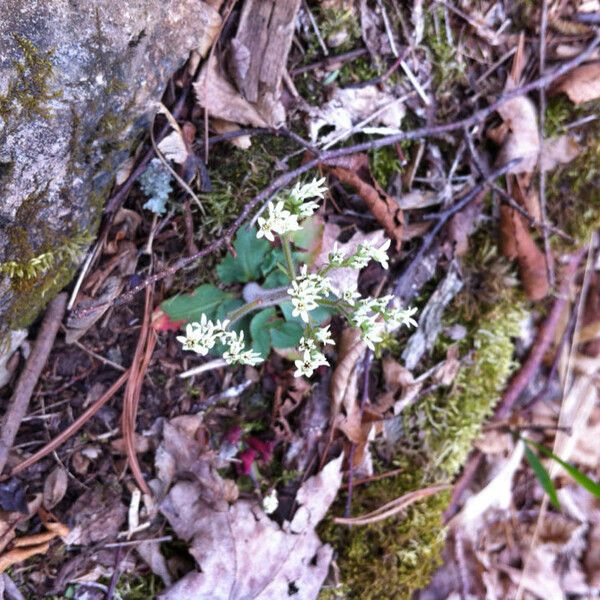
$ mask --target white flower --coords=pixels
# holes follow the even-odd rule
[[[318,300],[326,297],[332,289],[331,282],[327,278],[317,274],[308,273],[306,265],[302,265],[300,274],[296,280],[292,281],[291,287],[286,291],[291,298],[293,307],[292,316],[299,316],[306,323],[310,322],[308,313],[318,307]]]
[[[320,366],[329,364],[324,355],[319,351],[315,349],[311,350],[307,349],[302,354],[302,358],[295,361],[296,370],[294,374],[295,377],[299,377],[303,376],[310,377],[316,369]]]
[[[263,509],[266,514],[270,514],[274,513],[277,509],[279,503],[276,490],[274,488],[269,494],[264,497],[262,501],[262,505]]]
[[[316,332],[315,336],[318,341],[324,345],[334,345],[335,343],[332,337],[329,329],[329,325],[321,328]]]
[[[216,326],[212,321],[208,320],[205,314],[201,314],[200,322],[189,323],[186,327],[186,336],[177,336],[177,340],[181,342],[184,350],[190,350],[204,356],[212,349],[222,334],[222,327],[220,323]]]
[[[343,265],[346,259],[346,254],[343,250],[338,247],[338,243],[335,241],[332,251],[328,255],[328,263],[333,267],[339,267]]]
[[[302,184],[297,182],[290,192],[290,198],[294,201],[303,201],[307,199],[316,197],[322,199],[328,188],[325,186],[326,178],[314,179],[312,181]]]
[[[359,269],[366,267],[370,260],[370,246],[366,243],[362,243],[358,245],[358,246],[353,256],[349,258],[348,262],[350,267],[354,268]]]
[[[222,337],[222,341],[229,346],[222,356],[229,365],[238,364],[254,366],[264,360],[260,354],[250,349],[246,351],[244,340],[244,335],[243,331],[238,334],[232,331],[233,332],[226,332]]]
[[[259,226],[257,234],[257,238],[264,237],[270,241],[274,241],[274,237],[273,233],[280,235],[284,235],[290,232],[300,230],[301,226],[298,222],[298,216],[285,209],[283,200],[276,203],[278,204],[269,203],[267,208],[268,212],[267,218],[259,217],[257,221]]]
[[[392,241],[388,239],[383,245],[378,248],[371,245],[368,248],[369,254],[371,259],[379,262],[384,269],[388,269],[388,258],[387,251],[389,248]]]
[[[342,300],[354,308],[357,300],[361,298],[360,292],[358,294],[356,283],[354,283],[344,290],[337,292],[338,297]]]
[[[312,216],[319,207],[318,203],[314,201],[305,202],[300,206],[298,210],[298,214],[299,218],[303,219]]]
[[[386,320],[387,320],[391,327],[398,327],[402,326],[413,327],[417,327],[418,325],[417,321],[412,317],[417,311],[417,307],[412,307],[404,309],[398,308],[393,308],[389,310],[389,314]]]

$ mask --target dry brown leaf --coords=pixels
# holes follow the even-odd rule
[[[554,89],[557,92],[562,92],[566,94],[573,103],[580,104],[595,99],[600,98],[600,61],[579,66],[571,71],[557,83]]]
[[[66,471],[62,466],[57,466],[46,479],[44,483],[43,496],[43,505],[45,509],[50,510],[60,502],[66,493],[68,485],[68,476]]]
[[[161,600],[240,600],[244,599],[277,600],[288,597],[291,586],[296,590],[295,594],[304,600],[316,599],[323,581],[326,577],[333,552],[331,547],[322,543],[315,532],[315,528],[324,516],[335,498],[342,479],[341,467],[343,455],[325,465],[321,472],[304,483],[297,493],[296,503],[299,507],[290,522],[285,521],[281,527],[267,516],[255,501],[241,500],[230,506],[223,502],[208,503],[203,500],[199,483],[195,481],[183,481],[176,484],[161,505],[161,510],[178,536],[190,544],[190,553],[198,563],[199,571],[190,572],[160,596]]]
[[[267,123],[259,113],[256,108],[242,97],[238,91],[226,78],[219,69],[217,57],[212,54],[203,67],[198,79],[194,84],[194,89],[200,106],[207,109],[209,115],[231,122],[258,127],[268,127]]]
[[[535,242],[523,217],[513,209],[503,204],[500,210],[500,233],[502,254],[508,259],[517,261],[521,282],[528,298],[535,301],[540,300],[547,295],[549,288],[545,256]]]
[[[211,121],[212,126],[218,134],[228,133],[232,131],[236,131],[240,130],[239,125],[226,120],[213,117]],[[250,148],[251,144],[251,136],[240,136],[229,140],[229,143],[236,147],[244,150]]]
[[[167,160],[171,160],[176,163],[181,164],[185,163],[188,157],[188,152],[185,141],[184,141],[180,131],[173,131],[168,135],[158,144],[158,148]]]
[[[353,187],[366,204],[370,211],[391,239],[395,241],[397,250],[400,250],[403,238],[404,220],[403,213],[396,200],[387,194],[372,177],[369,167],[368,156],[361,154],[337,160],[324,166],[341,181]]]

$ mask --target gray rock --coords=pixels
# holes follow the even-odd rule
[[[171,74],[183,63],[192,49],[205,48],[207,38],[221,22],[217,10],[198,0],[21,0],[3,0],[0,15],[0,333],[29,324],[53,295],[70,280],[79,260],[97,230],[104,202],[111,188],[116,167],[128,156],[133,142],[143,132]]]

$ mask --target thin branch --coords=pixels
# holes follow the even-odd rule
[[[33,349],[20,376],[3,418],[0,433],[0,473],[2,472],[21,423],[26,414],[32,394],[48,358],[64,315],[67,301],[67,293],[61,293],[50,302]]]

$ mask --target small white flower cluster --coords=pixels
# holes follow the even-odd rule
[[[372,260],[379,262],[384,269],[388,269],[389,265],[387,252],[390,246],[391,242],[388,238],[380,247],[376,247],[373,243],[367,242],[363,242],[358,245],[354,254],[347,256],[343,250],[339,248],[336,241],[333,249],[328,256],[329,269],[334,268],[342,268],[346,267],[360,269],[364,268]]]
[[[416,307],[403,309],[393,305],[394,295],[390,295],[377,298],[368,298],[358,300],[352,305],[354,309],[349,318],[349,322],[360,331],[361,337],[368,347],[373,351],[376,344],[382,341],[384,333],[394,330],[401,326],[417,326],[417,322],[412,317],[416,311]]]
[[[190,350],[205,357],[218,341],[228,347],[222,356],[229,365],[239,364],[252,366],[264,361],[263,357],[258,353],[245,348],[243,332],[237,333],[226,329],[230,322],[226,320],[214,323],[203,314],[199,322],[189,323],[186,327],[186,336],[177,336],[177,340],[181,342],[184,350]]]
[[[292,282],[291,286],[287,291],[293,305],[292,316],[299,316],[305,323],[309,323],[309,312],[318,307],[318,301],[326,298],[333,290],[329,279],[317,273],[308,273],[306,265],[302,265],[300,275]]]
[[[298,184],[290,191],[287,200],[280,200],[275,203],[271,202],[267,205],[267,218],[259,217],[257,238],[265,237],[268,241],[274,241],[274,234],[284,235],[301,229],[299,221],[312,215],[318,208],[318,203],[314,201],[306,202],[310,198],[317,198],[322,199],[327,188],[324,186],[325,178],[314,180],[305,184]]]
[[[263,510],[267,515],[274,513],[277,509],[279,505],[279,501],[278,499],[277,492],[274,488],[270,493],[264,496],[262,500],[262,504]]]
[[[302,337],[299,343],[299,347],[301,358],[295,361],[296,370],[294,374],[296,378],[302,376],[310,377],[318,367],[329,364],[326,358],[317,345],[318,342],[324,345],[333,345],[334,343],[329,330],[329,326],[317,330],[313,337]]]

